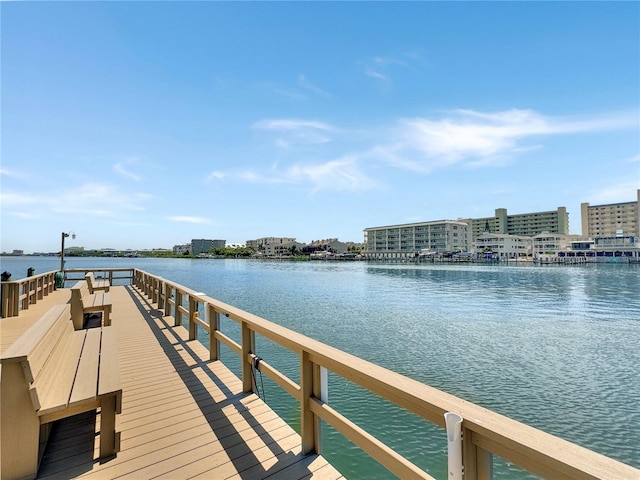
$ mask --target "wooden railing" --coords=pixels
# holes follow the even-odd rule
[[[15,281],[5,281],[1,282],[1,315],[3,318],[17,316],[21,310],[27,310],[29,306],[37,303],[54,290],[55,280],[55,271],[51,271],[44,273],[31,276]]]
[[[56,271],[52,271],[41,274],[31,276],[15,281],[2,281],[0,294],[1,304],[1,314],[2,318],[18,316],[20,311],[28,309],[30,305],[36,304],[55,289],[55,283]],[[66,269],[63,273],[64,282],[72,282],[83,280],[86,273],[91,272],[102,278],[108,279],[111,285],[114,285],[114,281],[126,280],[129,285],[133,282],[134,274],[134,268],[107,268],[105,269]]]
[[[100,269],[90,268],[88,269],[76,268],[64,270],[65,282],[73,282],[85,279],[85,275],[90,272],[93,272],[97,279],[103,278],[104,279],[108,279],[111,285],[114,285],[114,281],[126,280],[129,285],[133,282],[134,274],[134,269],[130,268],[108,268]]]
[[[428,479],[432,477],[322,401],[321,367],[326,369],[439,426],[444,427],[444,413],[453,412],[462,415],[464,480],[492,479],[493,454],[545,478],[562,479],[640,479],[639,470],[436,389],[317,341],[178,284],[136,269],[133,283],[168,317],[173,316],[176,327],[186,320],[190,340],[196,340],[199,326],[209,333],[210,360],[218,360],[221,342],[241,357],[243,391],[249,392],[253,390],[252,362],[255,358],[255,335],[259,334],[299,355],[300,361],[300,384],[294,382],[263,360],[259,364],[259,370],[300,403],[302,448],[304,452],[320,452],[319,421],[324,420],[398,477],[405,479]],[[220,331],[220,320],[223,315],[240,325],[240,344]],[[200,305],[204,310],[204,319],[198,315]]]

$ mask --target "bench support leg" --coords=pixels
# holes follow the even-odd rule
[[[29,386],[26,381],[20,362],[12,362],[2,365],[0,388],[0,409],[1,413],[0,430],[0,478],[35,478],[38,467],[38,456],[40,425],[29,394]]]
[[[103,398],[101,404],[100,438],[100,459],[114,455],[119,449],[119,435],[115,433],[116,405],[117,397],[114,395]]]

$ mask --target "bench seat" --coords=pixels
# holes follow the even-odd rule
[[[96,291],[103,290],[106,292],[109,292],[110,286],[109,280],[105,279],[101,280],[96,280],[94,276],[93,272],[88,272],[90,273],[85,274],[85,280],[87,283],[89,290],[90,294],[96,293]]]
[[[79,330],[74,330],[70,315],[70,304],[54,306],[0,356],[2,371],[0,378],[1,439],[0,478],[35,478],[51,422],[85,412],[100,409],[100,457],[104,458],[114,454],[119,450],[120,436],[115,430],[115,416],[121,411],[122,391],[118,363],[116,332],[110,327]]]
[[[84,326],[84,315],[88,313],[99,312],[103,312],[103,326],[111,326],[110,314],[112,310],[112,306],[110,294],[105,292],[100,291],[93,294],[89,292],[87,281],[78,281],[71,289],[71,315],[75,329],[80,331]]]

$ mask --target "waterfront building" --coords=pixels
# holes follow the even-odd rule
[[[174,254],[179,255],[184,255],[189,253],[190,249],[190,244],[181,244],[179,245],[174,245],[172,250]]]
[[[533,237],[533,256],[535,257],[539,255],[554,255],[563,250],[571,250],[573,244],[580,241],[581,237],[577,235],[569,235],[546,232],[544,232]]]
[[[200,255],[198,254],[206,253],[215,248],[224,248],[226,244],[226,240],[195,239],[191,239],[190,249],[191,255]]]
[[[586,238],[609,237],[614,237],[618,235],[631,235],[636,237],[640,237],[640,189],[638,189],[636,201],[620,203],[597,205],[592,206],[587,202],[581,204],[582,236]]]
[[[247,247],[251,247],[258,253],[268,256],[276,256],[287,255],[290,253],[290,249],[293,245],[300,246],[302,245],[296,242],[296,238],[288,237],[265,237],[254,240],[247,240]]]
[[[471,245],[468,224],[464,222],[449,220],[436,221],[366,228],[364,232],[364,248],[363,255],[365,259],[371,260],[404,259],[417,257],[421,251],[427,251],[439,253],[468,251]]]
[[[528,236],[521,236],[504,234],[484,233],[474,241],[476,253],[480,255],[492,254],[492,258],[503,260],[525,258],[531,256],[533,247],[533,238]]]
[[[491,233],[532,237],[544,232],[557,233],[567,235],[569,234],[569,217],[566,208],[562,206],[553,211],[536,212],[512,215],[508,215],[506,208],[496,208],[494,217],[472,218],[458,220],[466,223],[470,226],[470,230],[472,241],[474,241],[481,235],[487,232]]]
[[[335,253],[346,253],[348,250],[348,244],[341,242],[336,238],[330,238],[332,239],[315,240],[304,246],[303,251],[308,253],[312,253],[320,251],[327,251]]]

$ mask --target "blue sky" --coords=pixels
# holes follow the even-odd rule
[[[89,248],[168,248],[200,237],[239,242],[266,236],[291,236],[303,242],[332,237],[345,241],[363,241],[363,228],[422,221],[491,216],[499,206],[514,214],[568,207],[571,233],[580,233],[580,202],[596,204],[635,200],[640,179],[640,2],[279,2],[1,2],[1,250],[58,251],[61,231],[78,234],[68,245]]]

